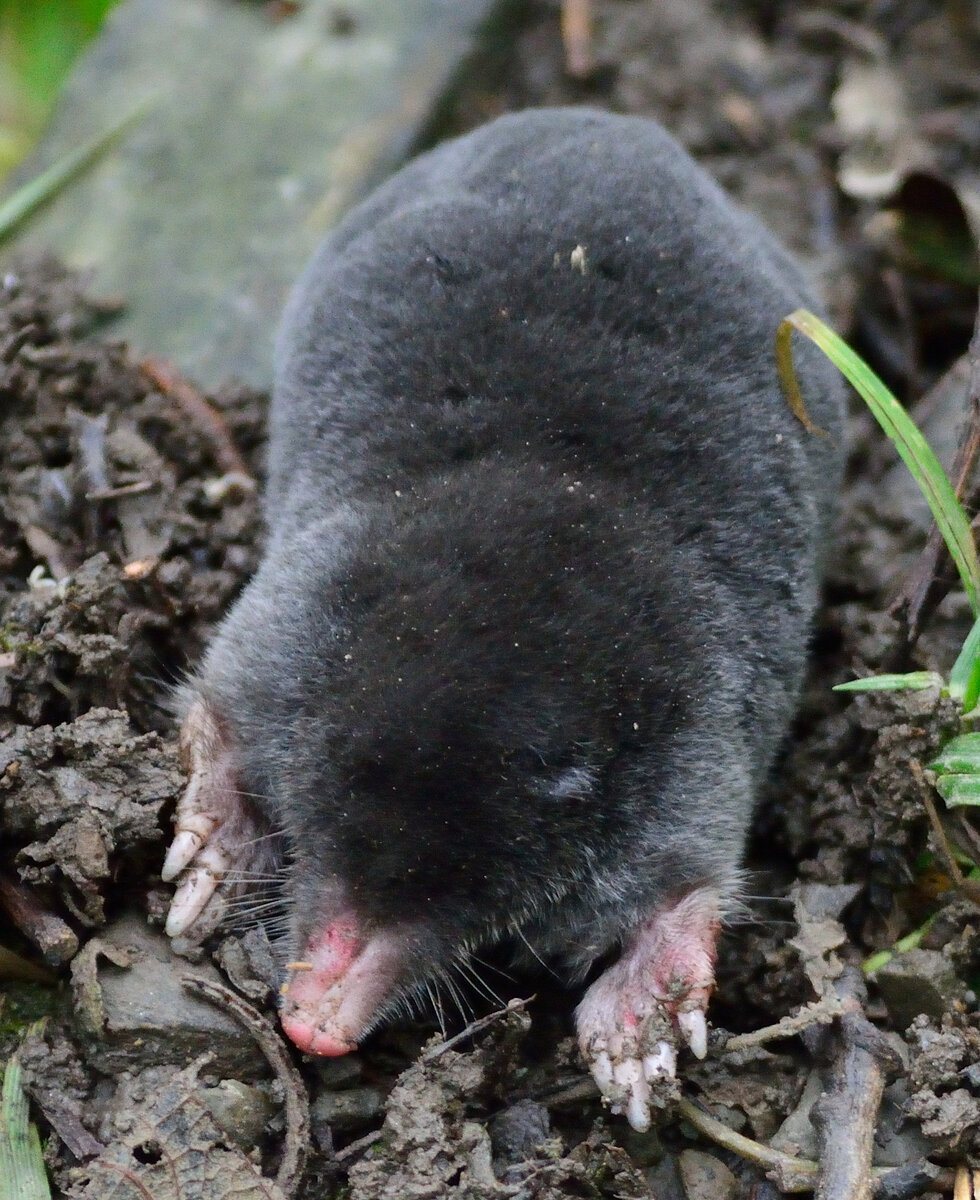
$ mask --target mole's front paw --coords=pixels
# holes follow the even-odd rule
[[[641,1132],[649,1127],[651,1101],[658,1077],[674,1077],[678,1036],[701,1059],[707,1052],[707,1028],[705,1013],[711,989],[720,919],[719,897],[712,891],[700,888],[672,907],[661,910],[635,930],[624,946],[623,955],[590,988],[576,1011],[579,1045],[601,1091],[614,1113],[625,1113],[631,1125]]]
[[[242,888],[258,874],[261,840],[259,823],[247,798],[240,793],[233,765],[233,753],[216,715],[200,699],[192,705],[181,727],[181,749],[189,779],[175,814],[175,834],[160,874],[165,882],[181,877],[170,908],[166,928],[167,935],[200,942],[219,924],[227,900],[217,890],[229,876]]]

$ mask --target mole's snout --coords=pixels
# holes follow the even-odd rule
[[[405,940],[393,934],[378,934],[364,941],[353,915],[345,914],[314,932],[307,943],[304,963],[287,985],[281,1018],[284,1032],[298,1048],[308,1053],[328,1057],[339,1056],[354,1050],[372,1024],[378,1011],[398,988],[404,976],[406,965]]]

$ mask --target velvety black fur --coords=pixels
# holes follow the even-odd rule
[[[416,926],[420,964],[512,931],[580,969],[652,909],[702,883],[736,895],[739,860],[754,798],[794,709],[817,590],[817,557],[839,472],[840,392],[834,370],[811,347],[798,346],[801,382],[811,415],[832,437],[808,435],[788,410],[778,384],[772,344],[779,319],[812,299],[791,259],[652,122],[584,110],[541,110],[505,117],[412,163],[366,201],[326,241],[293,295],[280,336],[271,432],[268,554],[211,648],[197,685],[228,722],[246,790],[261,794],[295,850],[291,885],[300,945],[330,893],[347,895],[368,928]]]

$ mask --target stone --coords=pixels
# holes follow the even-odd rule
[[[940,951],[917,948],[897,955],[874,973],[873,979],[896,1030],[905,1031],[917,1015],[924,1014],[937,1023],[962,997],[964,986],[958,978],[954,967]]]
[[[207,1051],[213,1056],[208,1069],[216,1074],[251,1079],[268,1072],[268,1066],[249,1033],[232,1017],[214,1005],[190,995],[181,985],[182,975],[203,977],[215,984],[222,983],[217,971],[208,964],[192,965],[174,954],[164,934],[148,927],[140,914],[125,915],[89,942],[71,964],[74,1020],[88,1061],[108,1076],[125,1071],[136,1073],[147,1066],[184,1065]]]
[[[11,183],[11,190],[145,104],[147,109],[108,152],[25,225],[12,247],[16,250],[50,248],[71,266],[93,270],[95,294],[121,297],[127,308],[112,329],[144,353],[166,357],[206,388],[233,378],[264,388],[270,382],[272,336],[287,290],[321,238],[349,205],[398,164],[418,139],[442,93],[470,52],[497,0],[346,0],[341,21],[334,0],[307,0],[276,21],[269,6],[232,0],[124,0],[68,81],[48,136]]]

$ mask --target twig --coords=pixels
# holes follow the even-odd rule
[[[594,68],[594,60],[592,52],[590,0],[563,0],[561,11],[561,31],[564,47],[567,73],[575,79],[586,79]]]
[[[965,810],[961,808],[957,810],[958,824],[969,846],[971,853],[974,862],[980,862],[980,835],[971,822]]]
[[[811,1192],[816,1187],[822,1168],[820,1163],[781,1152],[738,1133],[689,1100],[682,1098],[676,1103],[679,1114],[701,1134],[721,1147],[762,1168],[784,1193]],[[953,1171],[945,1171],[922,1158],[896,1168],[876,1167],[871,1170],[873,1195],[895,1199],[917,1196],[927,1190],[946,1193],[952,1185]]]
[[[822,1168],[820,1163],[779,1151],[738,1133],[690,1100],[682,1097],[677,1102],[677,1113],[709,1140],[765,1170],[785,1193],[813,1192]],[[926,1160],[917,1160],[895,1168],[873,1168],[875,1195],[895,1200],[916,1196],[929,1189],[948,1190],[952,1179],[952,1172],[944,1172]],[[598,1087],[590,1076],[554,1093],[541,1097],[539,1101],[550,1109],[566,1107],[598,1098]],[[375,1135],[368,1135],[362,1142],[375,1141]],[[353,1148],[349,1147],[337,1155],[338,1159]]]
[[[522,1011],[536,999],[536,994],[524,999],[512,999],[506,1006],[470,1023],[466,1028],[452,1037],[437,1044],[422,1054],[419,1059],[419,1063],[428,1063],[436,1059],[453,1047],[509,1014],[515,1012]]]
[[[211,444],[216,462],[223,473],[237,473],[247,476],[251,475],[249,468],[233,441],[222,416],[199,392],[180,376],[170,364],[159,358],[150,357],[144,359],[140,364],[142,371],[156,387],[174,402],[200,430]]]
[[[133,482],[113,487],[109,487],[93,490],[85,493],[85,500],[100,502],[142,494],[159,487],[159,482],[151,480],[138,480]]]
[[[35,1058],[43,1059],[50,1055],[50,1050],[44,1039],[48,1022],[45,1017],[28,1027],[17,1056],[21,1061],[26,1055],[28,1062],[25,1087],[28,1094],[47,1122],[72,1154],[80,1161],[100,1155],[107,1149],[82,1123],[79,1112],[80,1103],[61,1087],[42,1085],[35,1076],[32,1068]]]
[[[740,1134],[687,1099],[681,1098],[677,1103],[677,1109],[681,1116],[706,1137],[720,1146],[765,1169],[775,1180],[782,1191],[791,1192],[812,1191],[820,1170],[819,1163],[799,1158],[764,1145]]]
[[[361,1155],[382,1138],[384,1132],[383,1128],[372,1131],[358,1139],[334,1154],[334,1160],[338,1163],[344,1163]]]
[[[77,936],[64,920],[43,908],[34,892],[8,875],[0,875],[0,905],[6,910],[12,921],[25,936],[40,949],[50,966],[60,966],[68,962],[77,953],[79,945]]]
[[[783,1017],[780,1021],[770,1026],[744,1034],[729,1036],[720,1049],[722,1053],[733,1052],[765,1044],[770,1041],[797,1035],[815,1024],[828,1024],[844,1012],[839,998],[831,994],[804,1006],[797,1013]]]
[[[268,1020],[228,988],[194,976],[181,976],[181,983],[186,989],[207,999],[230,1012],[252,1035],[283,1088],[285,1099],[286,1137],[276,1181],[286,1197],[294,1196],[302,1182],[310,1136],[309,1102],[300,1074],[286,1053],[281,1038]]]
[[[959,866],[949,842],[948,836],[933,799],[933,791],[925,776],[921,763],[915,759],[911,759],[909,763],[910,770],[919,788],[921,800],[931,825],[939,854],[948,873],[958,891],[974,904],[980,904],[980,883],[965,876]]]
[[[838,1025],[838,1045],[829,1070],[825,1090],[811,1112],[811,1122],[820,1134],[822,1170],[816,1192],[817,1200],[870,1200],[874,1192],[872,1156],[877,1118],[885,1083],[884,1065],[894,1066],[895,1053],[865,1015],[863,1009],[866,991],[860,971],[849,967],[833,985],[845,1011]]]

